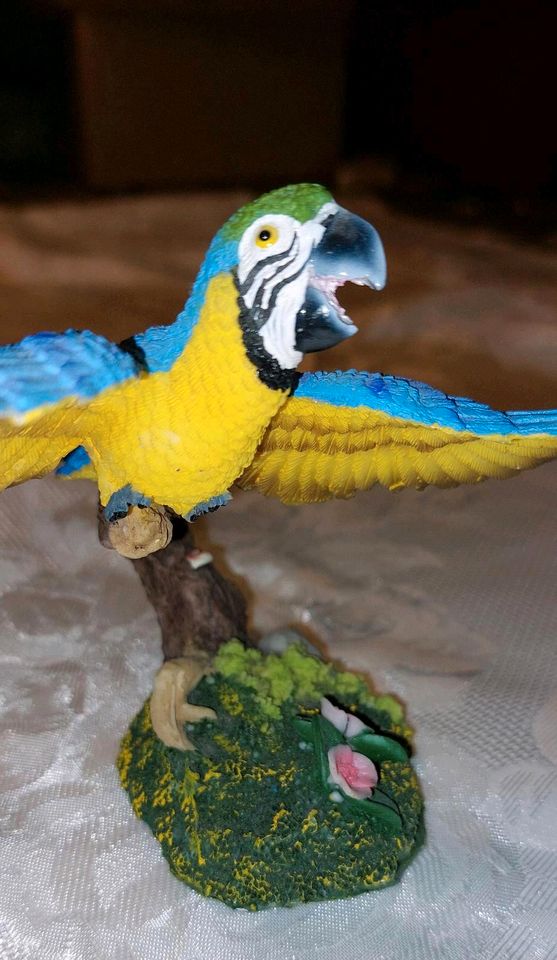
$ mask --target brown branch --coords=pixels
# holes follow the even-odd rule
[[[111,547],[132,560],[148,597],[154,608],[161,628],[164,660],[201,654],[213,656],[221,644],[235,637],[248,640],[246,602],[238,587],[219,573],[209,556],[196,549],[190,525],[159,507],[138,508],[131,507],[126,517],[109,524],[99,512],[99,539],[104,546]]]

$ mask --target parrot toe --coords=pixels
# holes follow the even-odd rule
[[[184,724],[195,723],[205,719],[217,719],[213,709],[188,703],[187,695],[210,670],[210,659],[201,654],[192,657],[178,658],[165,662],[156,675],[153,691],[150,702],[151,720],[156,734],[167,746],[186,751],[196,749],[184,732]]]
[[[146,507],[151,503],[151,499],[145,496],[133,488],[130,483],[114,492],[103,509],[105,519],[109,522],[120,519],[126,515],[131,506],[139,506]]]

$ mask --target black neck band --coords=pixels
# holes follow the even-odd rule
[[[291,391],[296,382],[296,369],[283,369],[279,363],[266,349],[257,325],[238,291],[239,322],[242,332],[244,345],[249,359],[254,365],[260,379],[264,384],[272,389]],[[235,277],[236,288],[239,287]]]
[[[131,336],[118,343],[118,347],[123,351],[131,356],[136,363],[139,370],[149,371],[144,350],[137,342],[135,336]]]

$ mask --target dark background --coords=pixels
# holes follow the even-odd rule
[[[293,179],[323,179],[350,189],[372,190],[416,212],[491,222],[524,234],[546,234],[554,222],[557,185],[555,166],[555,4],[539,3],[465,3],[446,0],[413,6],[393,0],[258,2],[250,0],[162,0],[152,3],[101,0],[49,3],[35,1],[5,5],[0,42],[0,182],[4,199],[74,192],[107,193],[195,186],[275,186]]]

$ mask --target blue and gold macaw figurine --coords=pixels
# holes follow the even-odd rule
[[[510,476],[557,456],[557,411],[501,413],[467,399],[448,396],[423,384],[372,372],[296,373],[305,353],[330,348],[357,331],[335,297],[335,290],[347,280],[381,290],[386,280],[385,258],[378,234],[366,221],[338,206],[323,186],[301,183],[268,193],[239,210],[215,235],[185,307],[172,325],[152,328],[118,345],[87,331],[32,335],[16,344],[0,348],[0,489],[55,470],[62,476],[95,478],[106,519],[113,522],[138,506],[161,505],[189,520],[229,501],[231,485],[256,489],[292,505],[349,496],[379,483],[393,490],[405,487],[448,486]]]

